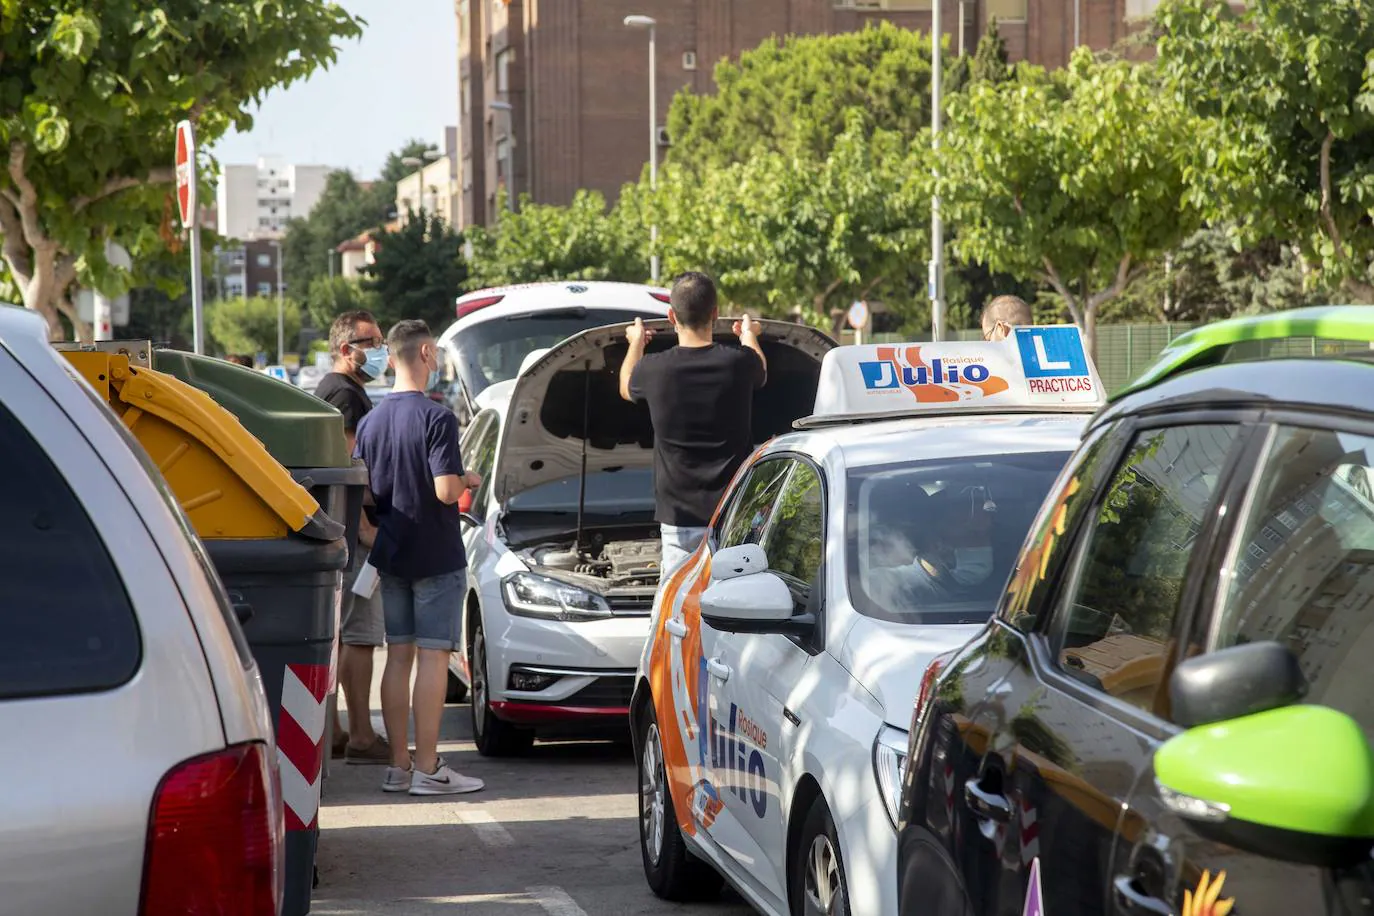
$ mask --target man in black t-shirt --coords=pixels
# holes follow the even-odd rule
[[[650,336],[639,319],[626,331],[629,348],[620,373],[620,391],[625,400],[648,404],[654,432],[654,473],[657,520],[661,526],[662,546],[661,572],[664,577],[692,555],[703,540],[717,504],[737,469],[749,456],[752,446],[752,393],[766,382],[766,362],[758,338],[759,325],[747,315],[733,326],[741,347],[728,346],[714,342],[713,325],[718,316],[716,287],[709,277],[692,271],[679,277],[672,290],[669,318],[679,335],[677,347],[646,356],[645,347]]]
[[[360,522],[358,549],[354,551],[352,568],[345,577],[341,608],[339,681],[349,716],[349,732],[343,731],[336,704],[333,713],[334,738],[331,756],[344,758],[349,763],[384,765],[390,760],[390,749],[386,739],[377,735],[371,725],[370,696],[375,650],[383,644],[383,615],[379,589],[369,599],[353,594],[352,587],[373,543],[375,529],[364,515]],[[321,379],[314,393],[342,413],[349,454],[353,454],[357,425],[373,406],[363,384],[381,376],[388,364],[388,352],[378,324],[370,312],[359,310],[341,313],[331,325],[329,341],[334,368]]]

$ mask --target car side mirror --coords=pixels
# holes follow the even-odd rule
[[[1187,659],[1178,664],[1171,676],[1169,685],[1172,720],[1184,729],[1232,719],[1297,703],[1307,692],[1307,683],[1296,658],[1286,647],[1276,642],[1264,641],[1235,646]]]
[[[710,578],[712,582],[721,581],[762,572],[768,570],[768,560],[765,552],[758,544],[742,544],[732,547],[719,549],[712,555]]]
[[[1154,772],[1162,802],[1202,838],[1282,861],[1328,868],[1345,868],[1368,862],[1374,846],[1374,755],[1360,725],[1345,714],[1324,706],[1290,705],[1192,728],[1163,743],[1154,754]]]

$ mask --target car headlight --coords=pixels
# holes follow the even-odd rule
[[[507,609],[514,615],[573,622],[601,619],[611,616],[610,607],[602,596],[585,589],[530,572],[517,572],[503,579],[503,593]]]
[[[884,726],[879,732],[875,740],[873,750],[873,764],[878,790],[894,828],[898,828],[898,814],[907,763],[908,745],[908,734],[891,726]]]

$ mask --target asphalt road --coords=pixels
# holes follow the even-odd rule
[[[319,886],[314,893],[312,913],[327,916],[384,913],[399,916],[619,916],[688,912],[705,916],[741,916],[754,912],[728,889],[718,902],[680,906],[654,898],[644,882],[637,833],[636,769],[630,748],[606,743],[538,743],[528,757],[506,760],[483,759],[470,741],[470,709],[463,705],[446,707],[440,751],[455,769],[486,781],[484,792],[446,798],[414,798],[380,791],[384,768],[332,761],[320,818]]]

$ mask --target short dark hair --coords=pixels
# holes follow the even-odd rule
[[[997,322],[1001,321],[1012,327],[1033,325],[1034,321],[1031,307],[1019,297],[1014,295],[1000,295],[988,302],[982,310],[981,323],[984,333],[990,333]]]
[[[414,362],[419,355],[419,349],[423,343],[434,338],[426,321],[418,319],[405,319],[392,326],[387,335],[387,343],[391,356],[407,364]]]
[[[679,325],[694,330],[702,330],[708,328],[718,303],[716,286],[710,277],[703,273],[692,271],[681,274],[674,283],[670,297],[671,307]]]
[[[349,343],[355,334],[357,325],[361,323],[376,323],[373,314],[366,310],[350,310],[342,313],[335,318],[331,325],[329,335],[329,350],[332,355],[339,356],[343,345]]]

